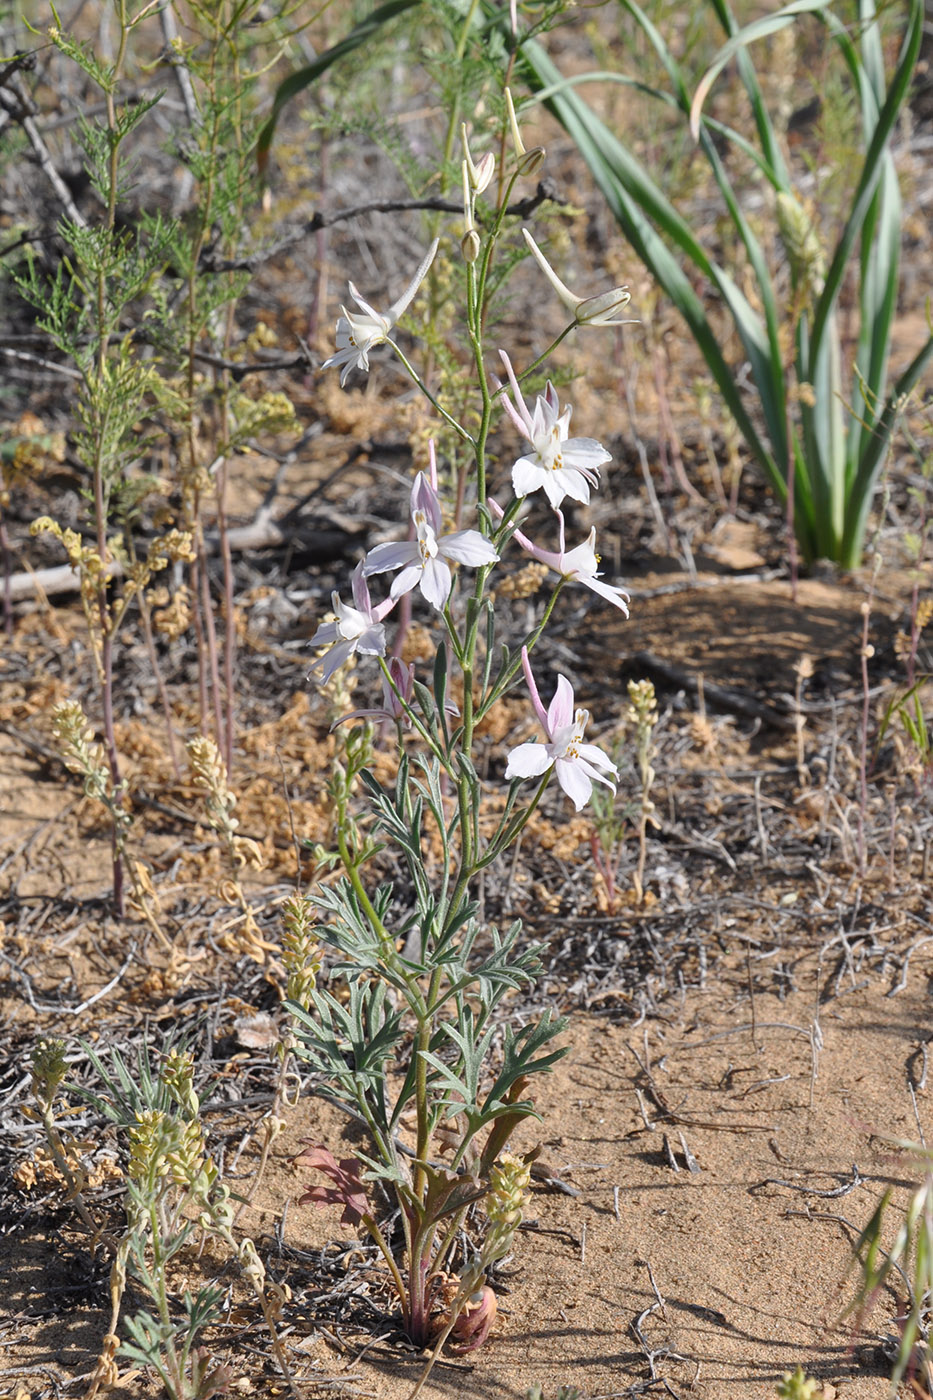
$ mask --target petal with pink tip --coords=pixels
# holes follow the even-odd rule
[[[556,690],[547,712],[547,732],[552,740],[559,730],[563,729],[572,724],[574,719],[574,696],[572,686],[566,677],[559,675]]]

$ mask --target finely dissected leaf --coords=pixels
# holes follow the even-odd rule
[[[271,113],[259,134],[256,151],[259,170],[264,171],[279,115],[284,106],[318,79],[336,62],[365,44],[385,25],[406,11],[418,5],[422,0],[389,0],[353,28],[345,38],[325,51],[317,60],[295,72],[282,82],[276,92]]]
[[[490,1028],[477,1038],[473,1011],[466,1006],[460,1016],[460,1025],[447,1024],[442,1028],[445,1036],[457,1047],[459,1075],[435,1054],[426,1051],[424,1058],[431,1064],[440,1080],[446,1084],[455,1101],[459,1100],[464,1112],[473,1113],[479,1108],[480,1085],[485,1059],[492,1041],[494,1029]]]

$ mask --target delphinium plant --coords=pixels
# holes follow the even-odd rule
[[[353,309],[342,308],[335,351],[324,367],[340,369],[342,382],[369,369],[372,352],[386,345],[469,453],[470,469],[460,500],[444,498],[432,444],[426,466],[414,476],[401,542],[377,544],[357,566],[350,581],[351,601],[334,592],[331,618],[318,629],[313,677],[324,685],[352,657],[378,667],[383,698],[363,715],[395,732],[398,767],[394,786],[384,786],[364,765],[357,770],[368,811],[350,842],[337,833],[341,872],[306,898],[334,978],[346,980],[341,989],[314,984],[303,999],[290,1001],[298,1049],[321,1083],[367,1129],[367,1147],[339,1161],[326,1144],[311,1143],[302,1160],[321,1175],[302,1200],[342,1208],[342,1223],[365,1230],[381,1251],[399,1304],[404,1331],[419,1348],[448,1338],[464,1352],[484,1342],[496,1311],[487,1271],[507,1253],[521,1218],[531,1158],[507,1151],[513,1131],[536,1110],[530,1084],[559,1058],[562,1021],[547,1013],[516,1028],[503,1018],[507,997],[535,981],[540,948],[524,942],[519,921],[504,930],[483,925],[477,899],[479,880],[522,834],[554,776],[578,811],[587,804],[596,782],[614,790],[615,764],[584,736],[590,715],[576,706],[570,680],[558,675],[553,696],[541,698],[531,658],[563,587],[578,582],[626,613],[625,593],[601,577],[594,531],[574,546],[566,540],[563,502],[587,502],[609,455],[596,440],[570,436],[570,412],[550,383],[529,404],[521,383],[547,359],[551,347],[520,372],[503,351],[491,366],[484,333],[494,256],[514,225],[506,213],[519,180],[540,170],[545,152],[526,149],[512,114],[508,160],[489,151],[474,157],[464,128],[462,175],[464,226],[459,248],[466,265],[465,342],[475,404],[470,430],[442,403],[396,338],[395,328],[439,253],[433,243],[409,286],[383,313],[350,284]],[[536,626],[516,640],[501,636],[501,602],[494,608],[491,590],[501,561],[516,546],[546,568],[554,583]],[[482,781],[477,768],[477,730],[496,705],[523,677],[541,734],[510,750],[501,787]],[[386,629],[399,602],[417,590],[430,609],[437,635],[434,662],[423,679],[391,653]],[[623,287],[589,299],[575,296],[543,265],[570,315],[560,341],[576,328],[617,324],[630,298]],[[490,430],[504,411],[526,442],[511,468],[511,497],[496,499],[506,473],[490,452]],[[556,548],[536,544],[517,527],[528,497],[539,491],[551,505]],[[374,884],[374,857],[382,845],[392,847],[405,878]],[[399,1210],[400,1244],[380,1225],[387,1196]],[[475,1222],[468,1249],[459,1245],[468,1216]]]

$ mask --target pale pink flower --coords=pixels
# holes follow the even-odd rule
[[[321,624],[311,641],[311,646],[330,646],[329,650],[313,664],[309,672],[324,685],[339,667],[354,653],[383,656],[385,652],[385,630],[381,620],[394,608],[394,600],[389,598],[373,608],[361,561],[352,574],[352,589],[355,607],[343,604],[336,589],[332,594],[332,609],[336,616],[335,621]]]
[[[603,582],[598,569],[600,557],[596,552],[596,532],[594,527],[584,542],[570,550],[565,549],[563,515],[558,511],[560,548],[557,552],[547,551],[536,545],[518,529],[513,531],[513,537],[526,552],[555,571],[568,581],[580,583],[603,598],[628,616],[628,595],[622,588]],[[501,519],[504,513],[495,500],[489,499],[488,506],[493,515]]]
[[[515,401],[514,407],[507,397],[503,396],[504,407],[521,434],[532,444],[534,452],[518,459],[512,467],[512,482],[515,495],[521,498],[543,487],[552,508],[558,509],[565,496],[584,503],[589,502],[591,485],[598,486],[599,466],[611,459],[611,455],[594,439],[568,437],[572,406],[567,406],[562,412],[557,394],[551,383],[547,383],[544,395],[537,396],[533,412],[529,412],[507,353],[499,351],[505,365]]]
[[[348,312],[343,305],[336,329],[337,352],[323,363],[322,369],[341,366],[340,386],[344,387],[350,372],[355,368],[369,372],[369,351],[388,340],[391,329],[406,310],[433,262],[439,242],[435,239],[406,289],[384,314],[379,312],[361,297],[353,282],[349,282],[349,291],[362,314]]]
[[[546,711],[541,701],[530,665],[527,648],[522,648],[522,665],[535,712],[546,736],[547,743],[525,743],[510,751],[505,775],[508,780],[543,776],[553,765],[560,786],[579,812],[592,797],[593,781],[599,781],[615,791],[614,778],[618,777],[618,769],[598,747],[582,741],[589,718],[589,711],[574,708],[573,688],[565,676],[560,675],[552,701]]]
[[[367,576],[396,569],[400,570],[392,585],[391,597],[394,601],[417,586],[430,604],[442,611],[450,595],[452,578],[448,560],[476,567],[496,562],[499,557],[491,543],[478,531],[468,529],[441,536],[443,525],[442,514],[436,491],[436,474],[432,443],[431,454],[433,485],[423,472],[419,472],[412,487],[410,511],[415,535],[415,540],[377,545],[366,557],[363,570]]]

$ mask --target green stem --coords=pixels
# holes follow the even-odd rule
[[[359,868],[347,846],[341,823],[339,823],[337,833],[338,849],[346,874],[371,927],[384,946],[391,946],[394,954],[394,945],[392,939],[378,915],[359,876]]]
[[[453,773],[448,757],[411,705],[402,696],[395,682],[383,657],[377,659],[384,678],[402,707],[406,716],[410,721],[431,752],[438,760],[446,772]]]
[[[475,446],[473,437],[469,433],[448,411],[443,408],[428,388],[421,377],[395,341],[387,337],[386,342],[394,350],[411,379],[432,405],[438,413],[460,436],[465,441]]]

